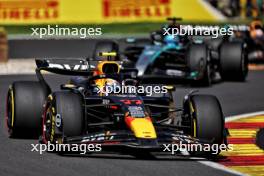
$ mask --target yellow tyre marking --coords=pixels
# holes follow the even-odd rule
[[[192,104],[193,103],[190,103],[190,107],[191,113],[194,113],[194,108]]]
[[[193,124],[193,137],[197,137],[197,126],[196,119],[193,118],[192,120]],[[192,103],[193,102],[190,102],[190,109],[192,115],[195,111]]]
[[[11,127],[15,126],[14,125],[14,110],[15,112],[14,108],[15,110],[14,103],[14,95],[12,87],[10,90],[11,92],[11,110],[12,108],[11,112],[12,111],[11,115],[12,113],[11,118]]]
[[[63,144],[63,142],[62,138],[58,138],[57,140],[58,144]]]
[[[55,109],[56,108],[52,107],[52,114],[55,114]]]
[[[54,141],[55,129],[55,117],[53,113],[52,114],[51,124],[52,128],[51,126],[51,132],[50,141],[53,142]]]
[[[197,123],[196,125],[196,119],[193,119],[193,137],[196,137],[197,135],[197,125],[196,127]]]

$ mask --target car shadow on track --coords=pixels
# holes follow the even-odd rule
[[[192,161],[209,161],[207,160],[216,161],[221,160],[227,158],[225,157],[220,155],[216,157],[212,158],[194,157],[184,155],[178,154],[180,155],[174,155],[166,153],[167,154],[163,153],[155,154],[151,153],[147,154],[148,153],[132,153],[128,154],[122,153],[97,153],[95,154],[58,154],[59,156],[64,157],[72,157],[100,159],[109,159],[128,160],[138,160],[157,161],[187,161],[185,162]]]

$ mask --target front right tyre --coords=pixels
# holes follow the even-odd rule
[[[41,118],[43,106],[48,93],[48,91],[39,82],[35,81],[19,81],[13,83],[9,88],[7,96],[6,107],[6,121],[8,132],[10,137],[33,138],[38,137],[40,133],[41,129]]]
[[[211,146],[214,145],[218,145],[218,148],[222,143],[223,145],[224,137],[224,118],[220,103],[216,97],[211,95],[194,95],[190,97],[189,107],[190,105],[190,117],[191,115],[190,123],[191,129],[190,134],[194,137],[208,142]],[[202,151],[191,153],[194,154],[212,156],[217,154],[221,151],[214,151],[210,150],[212,151]]]
[[[56,92],[48,96],[43,115],[42,130],[42,142],[45,143],[51,142],[49,143],[63,143],[63,137],[66,136],[70,137],[82,135],[84,130],[84,119],[82,99],[81,95],[68,91],[63,91],[61,92]]]

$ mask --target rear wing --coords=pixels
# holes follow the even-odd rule
[[[40,82],[42,82],[45,86],[49,87],[45,80],[42,74],[41,75],[41,71],[45,71],[57,74],[73,76],[93,76],[94,71],[97,67],[98,63],[100,63],[100,60],[94,61],[96,60],[89,60],[78,58],[67,59],[53,58],[48,58],[44,59],[37,59],[35,60],[37,68],[36,69],[36,74]],[[192,79],[191,79],[183,77],[174,77],[158,75],[159,76],[153,75],[146,75],[139,77],[138,76],[138,70],[134,68],[123,68],[122,66],[122,62],[120,61],[114,61],[119,63],[121,67],[120,71],[120,75],[121,74],[125,76],[128,75],[132,78],[134,79],[138,79],[141,83],[150,83],[161,84],[159,83],[165,84],[173,82],[175,84],[187,84],[194,80]]]
[[[36,71],[38,70],[40,71],[44,70],[52,73],[66,75],[80,75],[87,76],[91,75],[94,70],[95,69],[98,62],[92,61],[88,61],[84,59],[50,59],[46,58],[48,59],[37,59],[35,60],[37,68]]]

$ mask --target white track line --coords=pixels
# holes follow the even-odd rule
[[[244,174],[237,171],[231,169],[221,164],[215,162],[209,161],[197,161],[200,163],[213,168],[216,169],[220,170],[233,174],[245,176],[249,176],[246,174]],[[225,122],[229,122],[234,121],[240,119],[247,118],[251,116],[263,115],[264,113],[264,111],[259,111],[257,112],[247,113],[239,115],[230,116],[225,118],[226,119]]]
[[[247,113],[239,115],[230,116],[225,118],[225,122],[229,122],[234,121],[240,119],[246,118],[252,116],[264,115],[264,111],[259,111],[257,112]]]
[[[215,162],[209,161],[197,161],[200,163],[204,165],[208,166],[212,168],[226,172],[229,172],[227,173],[243,176],[249,176],[246,174],[244,174],[237,171],[231,169],[225,166]]]

